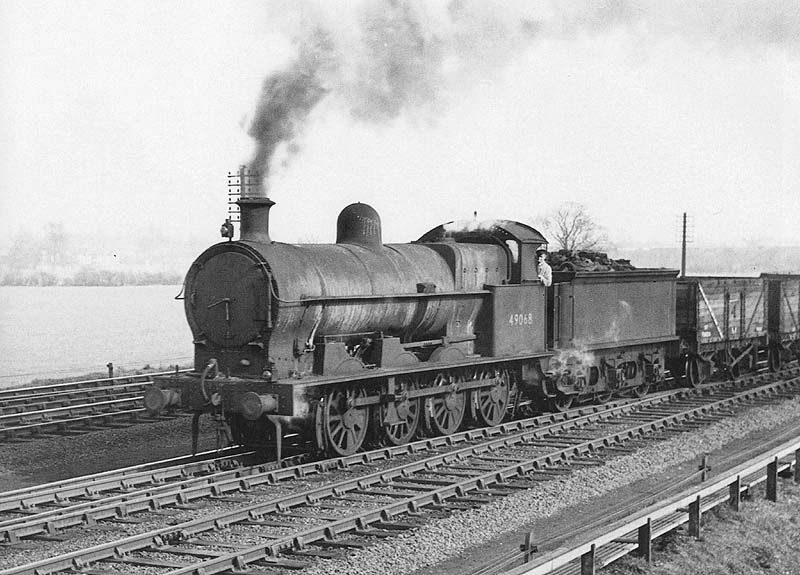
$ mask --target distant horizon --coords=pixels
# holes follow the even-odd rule
[[[17,268],[10,264],[8,255],[0,255],[0,285],[71,286],[174,285],[180,285],[191,264],[205,247],[193,252],[186,248],[186,253],[180,257],[169,246],[165,253],[172,254],[173,258],[145,262],[137,257],[146,257],[151,254],[138,254],[134,251],[126,252],[125,257],[114,258],[112,266],[104,265],[108,258],[95,260],[91,263],[79,263],[59,264],[52,262],[39,263],[33,266],[24,266],[28,259],[17,260]],[[687,275],[725,275],[750,276],[762,273],[800,273],[800,246],[725,246],[705,247],[692,245],[687,248]],[[662,247],[646,246],[632,248],[618,247],[585,250],[605,253],[613,259],[628,259],[636,268],[657,268],[680,269],[681,246]],[[64,261],[75,261],[67,256]]]
[[[165,227],[153,225],[151,229],[138,233],[133,233],[129,230],[98,235],[86,235],[84,230],[62,222],[48,222],[38,228],[30,225],[20,226],[16,229],[12,226],[6,233],[0,236],[0,256],[9,256],[16,241],[41,241],[47,233],[47,225],[62,226],[70,240],[88,245],[86,251],[74,251],[69,255],[78,256],[100,249],[113,252],[115,248],[125,250],[137,243],[159,241],[165,250],[182,249],[197,246],[197,254],[206,247],[225,241],[219,235],[219,226],[204,230],[198,229],[190,232],[172,235]],[[687,244],[687,249],[783,249],[800,248],[800,237],[791,241],[748,240],[744,239],[734,242],[708,241],[704,242],[692,241]],[[609,236],[609,241],[595,251],[639,249],[681,249],[681,240],[657,242],[627,238],[618,240],[614,238],[614,229],[597,222]],[[330,229],[320,230],[316,233],[304,232],[296,233],[293,238],[283,238],[271,233],[272,241],[289,244],[318,243],[322,244],[335,242],[336,215],[330,218]],[[399,243],[409,243],[419,238],[431,228],[420,229],[418,234],[408,234],[403,238],[394,238],[383,235],[384,244]],[[515,219],[523,223],[537,227],[526,219]],[[554,242],[551,238],[550,248],[555,249]],[[442,220],[441,225],[453,220]],[[239,239],[237,227],[235,239]],[[505,219],[516,220],[511,217]]]

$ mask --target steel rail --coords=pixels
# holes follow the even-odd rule
[[[60,391],[46,394],[34,394],[23,396],[16,396],[10,399],[0,401],[0,414],[6,415],[21,414],[28,412],[46,409],[53,407],[65,406],[83,401],[88,398],[104,398],[120,396],[142,395],[148,382],[141,382],[109,386]]]
[[[132,497],[131,490],[140,490],[167,484],[175,485],[188,479],[206,478],[223,470],[235,470],[244,468],[243,460],[255,454],[236,447],[218,451],[209,451],[193,456],[188,456],[107,472],[66,481],[12,491],[0,494],[0,514],[26,513],[30,515],[26,520],[46,514],[60,514],[88,502],[98,505],[97,499],[106,493],[115,492],[115,496],[121,500]],[[0,526],[12,525],[14,520],[2,520]],[[55,505],[58,509],[44,509]]]
[[[613,417],[621,411],[631,411],[643,404],[666,401],[682,393],[678,391],[607,408],[580,409],[554,417],[547,415],[490,428],[466,431],[452,436],[433,438],[402,446],[380,449],[357,457],[351,456],[278,468],[273,464],[261,464],[246,468],[218,471],[202,466],[209,474],[198,477],[186,477],[189,472],[180,466],[128,475],[123,478],[109,477],[101,482],[92,481],[89,485],[71,485],[68,490],[59,490],[57,498],[51,491],[35,494],[26,493],[24,497],[0,498],[0,512],[17,511],[26,513],[26,517],[0,521],[0,541],[15,542],[22,538],[45,533],[53,534],[67,528],[98,521],[128,516],[134,513],[158,509],[172,505],[184,505],[202,498],[222,496],[237,491],[246,491],[260,485],[275,485],[284,480],[304,478],[330,470],[347,468],[353,465],[391,459],[408,454],[434,450],[471,441],[491,440],[494,436],[535,430],[545,434],[563,429],[565,425],[575,425],[600,419]],[[119,493],[94,501],[81,501],[67,507],[69,498],[93,497],[113,489],[124,489],[129,493]],[[33,514],[35,505],[57,504],[62,507]],[[495,448],[494,442],[487,448]]]
[[[36,386],[27,386],[4,389],[0,389],[0,401],[4,401],[16,397],[50,393],[58,391],[88,389],[95,387],[102,387],[119,383],[134,383],[139,382],[146,383],[151,382],[153,377],[173,375],[177,373],[187,373],[191,371],[190,369],[174,370],[141,374],[84,380]]]
[[[586,406],[560,413],[548,414],[501,424],[494,427],[466,430],[452,435],[428,438],[399,446],[389,446],[351,455],[307,463],[294,463],[290,460],[284,460],[280,466],[274,465],[267,482],[273,483],[292,478],[305,477],[335,469],[343,469],[353,465],[366,464],[410,454],[452,446],[469,441],[474,441],[513,431],[535,427],[601,411],[641,400],[616,400],[603,405]],[[157,481],[165,481],[178,475],[192,473],[191,469],[182,472],[181,462],[192,463],[196,458],[191,455],[178,458],[115,470],[27,488],[0,494],[0,511],[35,507],[36,505],[67,501],[72,498],[80,497],[87,492],[92,494],[117,489],[123,486],[128,489],[146,484],[153,475]],[[682,392],[682,390],[675,390],[662,394],[653,394],[647,399],[664,400]],[[206,454],[223,453],[227,450],[240,448],[227,448],[218,452],[206,452]]]
[[[208,459],[199,469],[194,462],[198,459],[188,456],[163,462],[163,466],[158,462],[47,484],[0,494],[0,512],[23,512],[40,517],[66,514],[75,507],[68,505],[73,499],[98,498],[103,492],[124,491],[114,496],[115,500],[124,501],[138,496],[136,490],[144,490],[170,482],[171,486],[186,490],[198,473],[211,473],[215,468],[219,471],[212,478],[207,475],[203,477],[203,482],[212,479],[220,484],[227,476],[239,478],[246,475],[248,480],[238,481],[239,485],[246,486],[277,482],[295,478],[303,478],[335,469],[343,469],[354,465],[374,463],[425,451],[452,447],[460,443],[481,440],[516,430],[534,428],[588,414],[599,413],[616,406],[633,404],[638,405],[648,401],[664,401],[684,393],[686,390],[674,390],[659,394],[654,394],[643,400],[616,400],[603,405],[586,406],[561,413],[555,413],[510,422],[493,427],[468,430],[448,436],[433,437],[399,446],[390,446],[348,456],[307,463],[300,462],[308,458],[307,454],[283,459],[280,465],[274,463],[256,464],[247,473],[240,470],[220,471],[233,465]],[[58,506],[37,514],[36,507]],[[93,506],[110,502],[105,497]],[[15,521],[4,521],[2,525],[12,525]],[[254,452],[245,452],[242,456],[253,456]],[[81,505],[86,501],[78,501],[74,505]],[[180,460],[187,464],[174,464]],[[182,497],[189,495],[188,490]]]
[[[364,512],[354,516],[329,522],[321,526],[315,526],[283,538],[244,550],[201,561],[191,566],[170,571],[170,575],[207,574],[223,572],[229,569],[242,568],[250,563],[276,556],[282,551],[290,549],[300,549],[312,542],[330,538],[357,529],[366,529],[372,523],[389,521],[396,516],[416,512],[428,505],[442,505],[448,498],[463,497],[472,492],[488,489],[492,485],[502,485],[513,478],[543,469],[553,464],[602,449],[643,435],[647,432],[659,431],[671,423],[683,420],[689,413],[682,412],[595,439],[590,440],[531,459],[432,489],[423,493]],[[326,490],[331,489],[329,496],[340,495],[346,492],[340,487],[332,488],[328,487],[303,495],[288,496],[281,501],[270,504],[255,506],[246,511],[252,520],[266,513],[285,511],[296,505],[312,503],[323,497]],[[358,482],[360,489],[405,477],[416,469],[423,470],[435,463],[436,457],[429,461],[418,462],[390,473],[382,472],[373,477],[361,478]],[[738,396],[718,401],[716,406],[707,405],[696,408],[690,411],[702,413],[746,399]],[[221,528],[239,520],[244,520],[242,514],[245,510],[230,514],[234,521],[217,518],[214,523],[215,528]],[[180,530],[180,538],[187,539],[196,533],[190,528]],[[755,390],[742,395],[763,395],[767,390]],[[536,440],[541,435],[534,431],[524,434]],[[442,462],[453,461],[454,453]],[[800,379],[796,378],[793,383],[800,383]],[[771,386],[784,387],[781,383]],[[160,550],[168,550],[162,545]]]
[[[160,419],[171,419],[171,416],[159,416],[155,417],[148,415],[142,404],[142,396],[134,398],[129,398],[118,400],[112,400],[63,408],[46,410],[42,412],[34,412],[37,416],[38,421],[22,423],[5,427],[0,427],[0,439],[10,440],[23,438],[27,435],[34,436],[45,435],[49,432],[59,434],[74,432],[80,433],[86,431],[74,425],[95,423],[101,426],[111,426],[110,419],[119,420],[126,416],[133,422],[140,418],[152,421]]]
[[[45,386],[16,388],[7,390],[0,390],[0,441],[37,437],[51,432],[59,434],[85,431],[87,426],[111,426],[110,420],[128,418],[132,423],[142,418],[149,420],[155,419],[147,415],[143,403],[143,392],[145,384],[152,381],[152,376],[165,375],[189,371],[188,370],[175,371],[70,382]]]
[[[15,406],[11,409],[5,408],[0,409],[0,426],[7,428],[17,425],[22,425],[39,421],[48,421],[66,415],[70,415],[70,411],[90,410],[92,406],[106,407],[115,402],[143,401],[143,392],[141,388],[137,390],[121,390],[117,392],[106,392],[95,395],[88,395],[69,399],[55,400],[44,402],[30,402],[24,406]]]
[[[476,469],[477,473],[451,481],[440,480],[427,482],[430,489],[399,501],[309,528],[297,533],[253,547],[205,560],[173,573],[216,573],[273,557],[283,550],[302,547],[311,542],[330,538],[347,531],[367,528],[370,524],[390,520],[397,515],[418,510],[429,504],[440,505],[451,497],[462,497],[471,492],[484,490],[491,485],[507,483],[511,479],[587,453],[595,453],[613,444],[663,429],[673,423],[686,421],[688,411],[633,424],[627,429],[567,446],[490,471]],[[243,522],[256,521],[265,514],[290,512],[293,507],[314,503],[325,497],[335,497],[405,478],[416,472],[426,472],[476,456],[487,454],[527,441],[536,440],[547,434],[542,430],[528,430],[517,434],[518,439],[498,438],[477,446],[468,446],[454,452],[436,455],[405,465],[300,493],[158,530],[10,570],[3,573],[50,573],[63,569],[85,566],[94,561],[117,560],[132,552],[144,550],[170,552],[170,542],[185,541],[199,533]],[[786,390],[799,382],[796,378],[789,382],[772,383],[763,388],[752,390],[708,404],[692,407],[689,412],[702,414],[775,391]],[[566,428],[567,422],[555,423],[556,428]]]

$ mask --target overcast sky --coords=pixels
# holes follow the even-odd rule
[[[275,97],[262,90],[296,74],[312,83],[300,111],[290,101],[277,108],[288,115],[263,165],[269,195],[277,204],[272,212],[272,238],[279,241],[333,241],[337,212],[354,200],[372,204],[382,216],[385,242],[408,242],[442,222],[463,218],[532,220],[565,201],[582,202],[616,244],[676,245],[679,213],[693,214],[695,245],[800,244],[800,2],[735,0],[564,2],[383,2],[64,1],[0,0],[0,205],[7,230],[29,229],[42,223],[63,221],[68,231],[104,236],[126,230],[135,235],[156,228],[214,243],[226,211],[226,173],[251,160],[257,148],[252,132]]]

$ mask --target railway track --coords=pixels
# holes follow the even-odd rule
[[[129,474],[126,480],[104,490],[82,491],[76,482],[67,490],[4,497],[0,530],[5,543],[2,552],[19,566],[1,572],[7,574],[66,572],[76,568],[88,573],[108,573],[121,566],[128,572],[146,568],[148,573],[260,573],[275,569],[302,569],[319,557],[331,557],[414,528],[433,518],[495,501],[523,489],[529,489],[580,467],[604,465],[604,459],[628,452],[643,442],[708,425],[731,415],[739,406],[767,403],[795,395],[800,389],[800,371],[792,370],[778,382],[765,375],[728,384],[712,384],[697,390],[673,390],[638,400],[585,408],[370,452],[344,458],[279,467],[221,467],[193,475],[173,468],[172,475],[153,473]],[[49,546],[50,559],[24,564],[25,551],[34,546]]]
[[[156,373],[90,380],[33,387],[0,390],[0,441],[17,441],[54,434],[82,433],[90,430],[141,421],[152,421],[156,419],[147,414],[143,406],[144,387],[157,375],[165,375],[172,372]]]

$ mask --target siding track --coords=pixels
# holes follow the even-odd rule
[[[126,426],[136,422],[155,421],[145,411],[143,403],[144,389],[154,376],[171,374],[173,371],[138,375],[99,379],[32,387],[28,387],[0,390],[0,441],[20,441],[53,434],[59,435],[81,433],[104,427]]]

